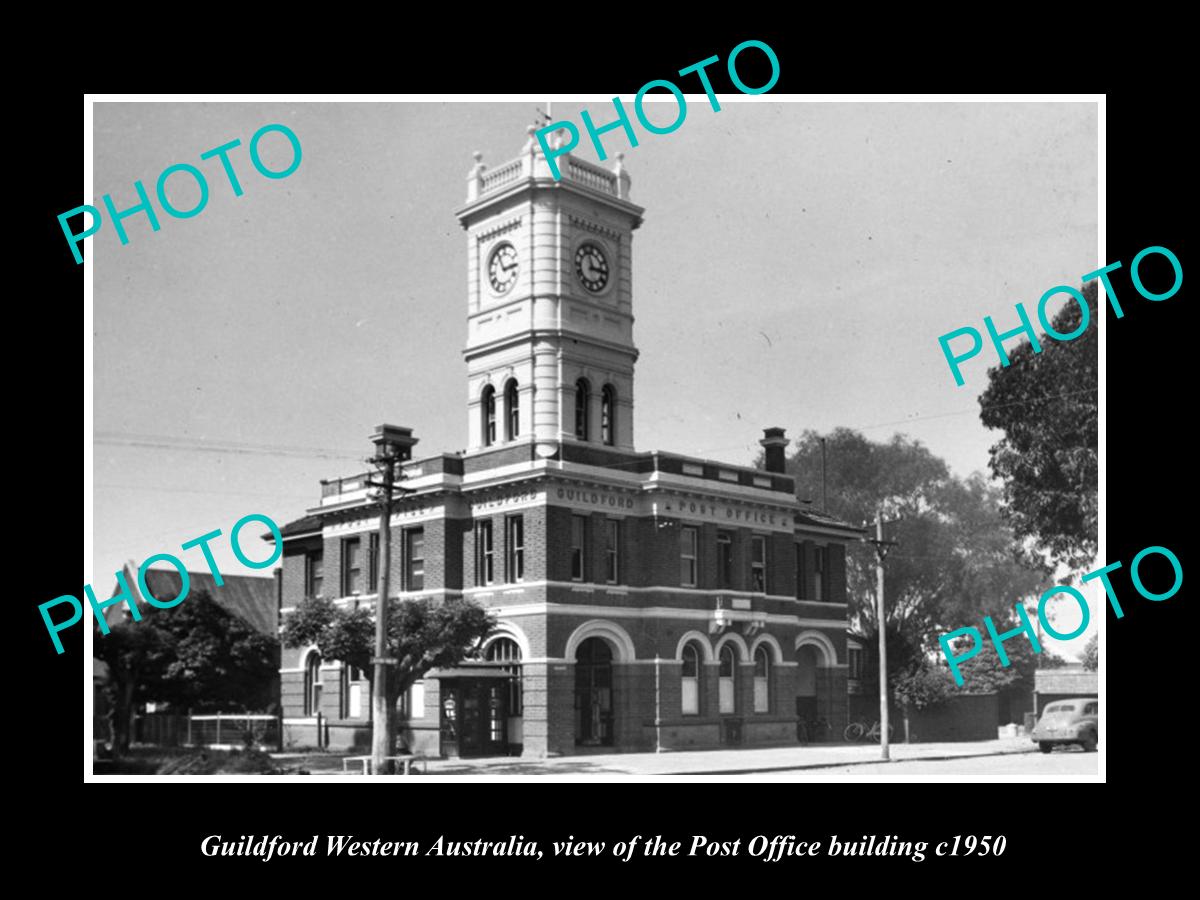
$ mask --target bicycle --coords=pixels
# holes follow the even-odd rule
[[[851,722],[843,732],[844,739],[848,742],[856,742],[868,738],[877,743],[881,741],[882,731],[880,723],[877,719],[868,729],[863,722]],[[895,730],[893,725],[889,722],[888,729],[889,742],[893,739]]]

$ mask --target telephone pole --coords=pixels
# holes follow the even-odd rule
[[[376,455],[369,460],[382,473],[382,482],[367,480],[369,486],[380,489],[380,506],[379,547],[375,648],[372,664],[374,669],[372,689],[372,774],[384,774],[387,756],[392,755],[391,712],[388,701],[388,666],[397,664],[397,660],[388,656],[387,640],[390,555],[390,521],[396,493],[405,489],[397,487],[399,464],[411,458],[411,448],[418,440],[411,437],[411,429],[385,424],[378,426],[371,438],[376,447]]]
[[[878,509],[875,522],[875,540],[865,539],[874,546],[877,558],[877,587],[876,608],[879,651],[879,685],[881,758],[886,761],[890,761],[889,734],[889,717],[887,679],[887,664],[883,564],[890,547],[897,545],[898,541],[884,541],[883,536],[883,518],[882,509]],[[900,520],[898,518],[887,522],[891,524]]]

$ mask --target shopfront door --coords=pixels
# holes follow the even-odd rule
[[[586,746],[610,746],[614,743],[612,671],[612,652],[607,642],[600,638],[589,638],[580,645],[576,655],[575,682],[576,744]]]
[[[448,757],[475,757],[507,754],[506,720],[507,678],[472,678],[442,680],[441,721],[441,753]]]

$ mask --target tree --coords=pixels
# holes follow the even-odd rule
[[[889,656],[892,672],[908,672],[917,661],[938,649],[937,636],[987,615],[1007,618],[1016,602],[1044,587],[1046,571],[1015,560],[1013,536],[1001,513],[999,491],[978,474],[961,480],[950,473],[945,463],[919,442],[897,434],[889,442],[873,442],[851,429],[839,428],[827,436],[828,513],[847,522],[862,523],[873,519],[877,508],[883,507],[888,517],[901,516],[901,521],[888,527],[885,536],[901,543],[890,551],[884,568]],[[875,553],[867,544],[851,544],[847,550],[847,587],[851,620],[858,632],[870,640],[878,631],[875,609]],[[796,478],[799,497],[821,497],[821,435],[808,429],[798,438],[787,468]]]
[[[128,753],[133,726],[133,717],[137,707],[139,691],[144,694],[146,686],[143,680],[157,665],[153,660],[161,642],[161,634],[147,621],[137,622],[128,619],[111,626],[108,635],[102,634],[97,623],[93,625],[93,655],[107,664],[108,676],[102,687],[108,706],[107,717],[114,754],[119,756]]]
[[[1091,671],[1097,671],[1099,662],[1098,651],[1098,636],[1094,633],[1091,638],[1086,643],[1082,651],[1081,662],[1084,668]]]
[[[439,604],[429,600],[404,601],[392,598],[388,614],[388,656],[399,661],[390,668],[387,680],[388,738],[389,748],[395,745],[395,709],[398,698],[431,669],[451,666],[472,655],[495,627],[495,619],[486,609],[469,600],[451,600]],[[373,681],[374,629],[373,618],[367,609],[347,610],[324,598],[307,598],[286,619],[282,635],[284,644],[289,647],[316,645],[323,658],[339,660],[362,669],[369,681]]]
[[[182,604],[165,615],[156,615],[152,624],[162,637],[150,657],[156,665],[153,682],[146,686],[155,693],[154,699],[181,709],[193,709],[197,711],[260,712],[270,711],[278,702],[279,640],[256,630],[244,620],[223,608],[205,591],[191,596]]]
[[[175,608],[139,607],[142,621],[133,621],[124,607],[113,608],[109,635],[101,634],[98,624],[94,625],[94,655],[106,663],[110,674],[103,688],[109,704],[108,720],[116,754],[128,752],[136,709],[143,702],[166,703],[181,709],[264,712],[275,702],[278,679],[279,641],[252,628],[248,623],[224,609],[206,591],[197,591]]]
[[[1010,365],[989,369],[989,385],[980,397],[982,423],[989,428],[1002,430],[1005,434],[990,450],[990,469],[1004,484],[1004,509],[1018,540],[1033,539],[1051,560],[1076,572],[1095,558],[1097,550],[1098,432],[1098,316],[1096,281],[1091,281],[1082,290],[1088,304],[1089,324],[1080,336],[1068,341],[1056,341],[1044,335],[1038,340],[1042,351],[1036,354],[1028,341],[1009,352]],[[1053,331],[1068,335],[1080,326],[1083,314],[1078,302],[1069,302],[1052,320]]]

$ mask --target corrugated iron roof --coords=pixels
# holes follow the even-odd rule
[[[189,597],[199,592],[205,592],[222,608],[241,619],[262,634],[277,638],[279,621],[275,581],[273,577],[263,577],[222,574],[223,585],[217,586],[211,571],[195,572],[189,571]],[[152,569],[147,570],[145,574],[147,588],[156,599],[169,600],[179,595],[181,583],[180,573],[174,569]],[[127,564],[124,574],[143,614],[161,611],[147,603],[140,593],[136,568]],[[104,613],[111,627],[128,615],[125,604],[121,603],[107,608]],[[120,592],[117,584],[110,596],[115,596]]]
[[[1035,671],[1035,690],[1039,693],[1085,695],[1098,694],[1098,673],[1081,669],[1060,668],[1058,669],[1040,669]]]

